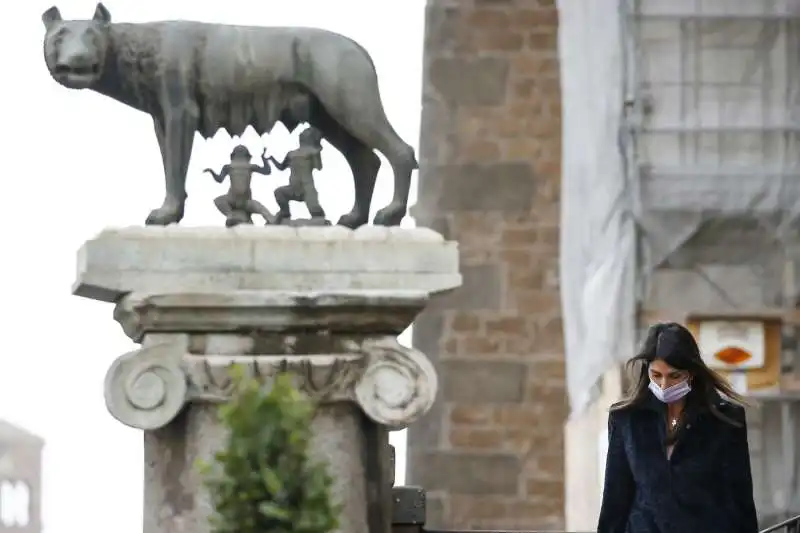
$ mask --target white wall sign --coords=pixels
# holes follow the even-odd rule
[[[761,368],[765,365],[765,332],[763,322],[757,321],[701,321],[699,329],[698,342],[703,359],[709,367],[721,370],[743,370]]]
[[[28,526],[30,521],[30,490],[26,483],[19,481],[12,481],[2,480],[0,483],[0,526],[7,528],[23,528]]]

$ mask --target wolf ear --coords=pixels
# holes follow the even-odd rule
[[[111,15],[108,9],[104,6],[102,2],[97,4],[93,19],[95,22],[110,23],[111,21]]]
[[[62,20],[62,18],[59,9],[55,6],[53,6],[48,9],[42,14],[42,21],[46,29],[49,29],[53,24]]]

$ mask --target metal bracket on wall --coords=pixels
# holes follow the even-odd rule
[[[641,93],[633,97],[629,97],[624,100],[623,105],[628,124],[635,130],[640,129],[644,119],[653,113],[655,100],[649,93]]]
[[[655,104],[655,100],[652,94],[644,92],[638,96],[641,102],[640,107],[642,111],[643,115],[647,116],[652,114],[654,112]]]
[[[393,529],[396,533],[401,530],[407,531],[424,526],[426,518],[426,493],[423,488],[416,486],[401,486],[392,488],[392,519]]]

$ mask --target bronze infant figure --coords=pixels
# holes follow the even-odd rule
[[[252,215],[257,214],[263,217],[268,225],[275,222],[275,218],[264,205],[252,198],[251,182],[253,173],[268,175],[272,172],[268,160],[265,156],[266,148],[262,154],[262,166],[252,164],[250,151],[243,145],[237,145],[233,150],[230,157],[230,163],[223,166],[221,172],[217,173],[208,168],[203,171],[211,174],[215,181],[222,183],[225,178],[229,177],[230,187],[228,193],[216,198],[214,202],[219,211],[226,216],[226,226],[231,227],[241,224],[252,224]]]

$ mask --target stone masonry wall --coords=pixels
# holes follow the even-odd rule
[[[414,214],[418,225],[433,228],[460,243],[465,286],[430,307],[414,326],[414,344],[432,357],[439,367],[442,391],[434,411],[409,430],[408,483],[422,485],[428,490],[428,527],[475,528],[557,529],[563,527],[564,489],[563,424],[567,413],[561,315],[557,276],[558,262],[561,118],[557,38],[558,18],[555,0],[427,0],[419,192]]]

